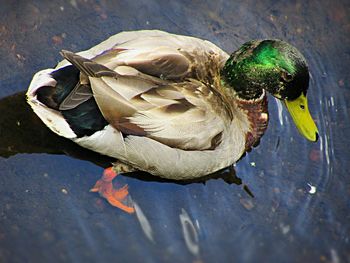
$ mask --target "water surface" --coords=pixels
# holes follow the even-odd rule
[[[350,262],[350,178],[348,173],[350,166],[348,150],[350,130],[349,118],[350,84],[349,70],[350,62],[350,6],[348,1],[245,1],[239,4],[228,1],[109,1],[72,0],[49,3],[41,1],[2,1],[0,15],[0,177],[0,262],[99,262],[103,261],[122,262],[306,262]],[[241,185],[228,184],[221,180],[209,180],[204,184],[178,184],[158,181],[143,174],[135,174],[131,177],[119,176],[117,184],[129,184],[130,193],[137,206],[137,214],[131,216],[110,206],[97,195],[88,191],[111,160],[85,150],[51,133],[30,110],[24,100],[24,93],[34,73],[41,69],[54,66],[60,59],[59,50],[64,49],[77,51],[89,48],[121,30],[158,29],[180,34],[186,34],[208,39],[230,53],[246,41],[258,38],[281,38],[298,47],[308,60],[312,77],[310,82],[309,105],[321,135],[319,142],[313,144],[301,138],[284,108],[269,96],[270,123],[268,129],[259,146],[236,165],[237,174],[254,195],[253,199]]]

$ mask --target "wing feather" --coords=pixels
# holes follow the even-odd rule
[[[218,135],[222,133],[225,128],[225,122],[224,117],[219,114],[212,108],[210,103],[205,103],[206,98],[202,97],[194,92],[189,92],[189,90],[195,90],[194,86],[199,87],[199,82],[186,81],[181,83],[174,84],[166,87],[167,90],[172,89],[176,92],[182,92],[183,98],[177,99],[172,104],[155,106],[147,110],[139,110],[134,115],[129,117],[130,122],[135,124],[143,129],[147,133],[147,137],[154,139],[167,145],[176,148],[188,150],[199,150],[212,149],[214,138],[218,139]],[[215,146],[219,144],[221,140],[217,140]],[[188,89],[185,87],[191,87]]]
[[[196,80],[205,77],[212,78],[212,73],[210,68],[219,69],[227,58],[227,54],[213,44],[196,38],[154,32],[149,31],[138,34],[120,33],[128,36],[123,43],[118,35],[101,44],[110,48],[101,52],[98,46],[89,52],[80,52],[83,56],[67,51],[61,51],[64,58],[77,67],[81,71],[80,83],[67,98],[62,107],[73,107],[85,99],[84,85],[88,85],[104,118],[115,128],[127,135],[146,136],[171,147],[187,150],[212,150],[221,143],[221,136],[226,127],[225,115],[217,111],[215,105],[220,100],[211,89],[212,83],[206,83]],[[116,41],[114,45],[107,41]]]
[[[77,83],[75,87],[73,89],[68,95],[62,102],[59,107],[59,110],[69,110],[74,108],[90,99],[93,95],[92,91],[91,90],[90,85],[86,85],[79,83]]]
[[[222,67],[228,58],[228,54],[212,43],[207,41],[192,37],[177,35],[155,31],[139,31],[139,34],[131,34],[130,32],[122,33],[126,36],[125,41],[121,42],[119,37],[117,43],[109,49],[96,56],[93,60],[107,66],[110,70],[122,65],[132,67],[146,74],[164,79],[176,80],[180,81],[186,78],[191,78],[202,77],[208,75],[207,69],[206,65],[213,60],[221,67]]]

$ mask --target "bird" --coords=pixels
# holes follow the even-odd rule
[[[317,127],[309,112],[306,94],[309,86],[309,72],[306,60],[297,48],[286,42],[278,39],[249,40],[230,55],[209,41],[194,37],[174,34],[158,30],[139,30],[120,32],[88,50],[76,53],[65,50],[60,51],[63,59],[56,67],[42,70],[34,75],[26,94],[27,101],[35,113],[53,132],[74,142],[83,147],[115,159],[111,167],[107,168],[91,190],[97,192],[111,204],[129,213],[134,213],[134,206],[124,203],[129,191],[127,185],[119,189],[114,188],[112,181],[118,174],[136,171],[144,171],[156,176],[173,180],[187,180],[199,178],[233,165],[248,151],[257,146],[267,127],[269,119],[267,93],[282,101],[299,131],[307,140],[315,142],[319,136]]]

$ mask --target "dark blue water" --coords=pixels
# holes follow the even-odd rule
[[[349,115],[350,111],[350,5],[348,1],[245,1],[239,4],[228,1],[102,1],[76,0],[48,2],[38,1],[4,1],[0,1],[0,169],[0,262],[238,262],[350,262],[350,163],[349,159],[350,131]],[[240,185],[228,184],[221,180],[210,180],[203,184],[186,184],[164,183],[140,174],[119,177],[116,184],[129,184],[130,194],[137,206],[137,215],[129,215],[109,205],[97,195],[88,191],[111,160],[81,149],[49,132],[30,110],[24,100],[24,93],[34,73],[41,69],[54,66],[60,59],[59,50],[64,49],[75,51],[87,49],[120,30],[159,29],[175,33],[191,35],[208,39],[229,52],[233,51],[243,42],[258,38],[280,38],[298,47],[308,60],[312,77],[308,94],[310,110],[318,126],[321,136],[318,143],[309,143],[299,135],[287,113],[273,98],[269,97],[270,124],[260,145],[236,165],[237,174],[255,197],[251,197]]]

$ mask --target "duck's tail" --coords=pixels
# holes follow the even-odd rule
[[[80,72],[74,65],[67,65],[58,69],[46,69],[35,74],[27,92],[27,101],[38,116],[52,131],[61,136],[71,139],[90,135],[103,128],[108,124],[99,111],[96,103],[93,97],[89,84],[80,86],[79,81]],[[68,108],[62,107],[63,103],[67,97],[72,96],[73,93],[79,96],[79,103],[72,105]],[[76,93],[77,86],[80,92],[83,87],[84,92]]]

